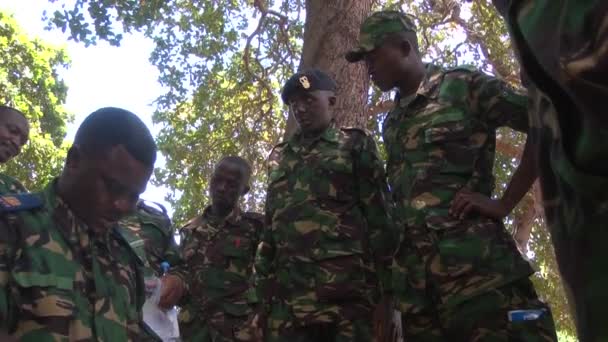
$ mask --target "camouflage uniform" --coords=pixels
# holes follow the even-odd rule
[[[465,189],[491,196],[494,186],[493,167],[497,127],[507,126],[524,133],[528,128],[526,98],[496,79],[469,67],[445,69],[428,64],[426,75],[415,94],[407,97],[396,96],[396,108],[390,112],[383,123],[383,137],[388,154],[387,167],[388,177],[400,222],[404,223],[404,238],[396,255],[393,273],[393,286],[400,303],[405,338],[415,341],[436,340],[465,341],[490,340],[556,340],[552,317],[547,307],[539,301],[528,277],[533,273],[531,266],[520,255],[513,240],[500,221],[476,215],[461,220],[448,214],[452,201],[458,191]],[[386,32],[416,31],[411,20],[399,12],[378,12],[363,23],[361,31],[362,47],[354,55],[383,42]],[[546,313],[538,320],[518,323],[508,321],[507,311],[521,309],[546,309]]]
[[[177,275],[187,284],[189,289],[184,298],[179,317],[181,336],[186,341],[210,342],[225,341],[253,341],[253,335],[247,324],[254,310],[254,304],[248,296],[253,262],[263,223],[262,215],[254,213],[243,213],[237,208],[225,218],[219,218],[212,215],[208,206],[202,215],[191,220],[182,230],[184,238],[181,249],[184,260],[183,266],[173,270],[171,273]]]
[[[531,113],[532,138],[537,142],[541,186],[543,193],[546,221],[550,229],[557,259],[575,316],[580,341],[608,341],[608,289],[608,231],[606,227],[608,220],[608,123],[606,112],[608,105],[608,80],[607,76],[608,44],[608,2],[597,0],[575,1],[553,0],[493,0],[507,18],[514,44],[525,72],[532,84],[530,92],[535,104]]]
[[[161,268],[161,262],[167,262],[172,266],[177,266],[180,262],[179,252],[173,236],[174,231],[170,219],[167,215],[166,211],[162,206],[160,211],[148,205],[141,199],[137,205],[137,213],[120,221],[120,225],[122,229],[121,233],[128,242],[135,253],[145,266],[145,276],[161,276],[163,272]]]
[[[429,64],[426,77],[414,97],[398,99],[396,108],[388,114],[383,126],[383,135],[388,154],[387,172],[400,218],[405,224],[405,238],[396,258],[394,291],[404,295],[400,298],[406,335],[427,334],[429,329],[455,339],[474,340],[486,333],[497,333],[498,328],[508,335],[507,310],[546,308],[538,299],[528,278],[534,271],[519,253],[513,240],[501,222],[477,215],[461,220],[448,214],[452,199],[459,190],[465,189],[491,196],[494,185],[492,172],[496,139],[495,129],[505,125],[525,133],[527,126],[526,98],[516,94],[504,84],[482,73],[467,68],[443,69]],[[554,334],[551,316],[548,312],[532,329],[546,332],[547,336]],[[500,305],[487,307],[483,305],[494,292]],[[488,319],[483,325],[472,314],[463,314],[470,311]],[[463,319],[477,322],[477,326],[462,323]]]
[[[306,140],[300,133],[276,146],[269,157],[268,186],[266,204],[266,224],[255,262],[255,278],[258,294],[262,296],[268,315],[268,339],[296,341],[332,330],[334,335],[329,340],[344,341],[371,341],[371,312],[378,295],[378,277],[385,287],[389,280],[388,268],[394,249],[396,239],[390,216],[391,207],[388,197],[384,170],[373,139],[362,130],[356,129],[336,128],[332,125],[314,140]]]
[[[13,193],[20,193],[27,192],[27,190],[20,182],[13,178],[5,174],[1,173],[0,174],[0,194]]]
[[[14,195],[8,200],[9,196],[2,196],[3,213],[0,222],[0,329],[8,332],[20,340],[27,341],[67,340],[74,341],[94,340],[111,341],[143,340],[141,336],[139,309],[143,303],[143,283],[138,265],[128,246],[116,229],[112,229],[104,236],[97,236],[79,220],[56,193],[55,183],[51,183],[43,193]]]

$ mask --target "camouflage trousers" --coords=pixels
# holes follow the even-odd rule
[[[290,312],[289,308],[280,304],[273,304],[272,309],[267,321],[267,324],[264,341],[269,342],[371,342],[373,339],[373,330],[371,312],[364,310],[362,315],[347,318],[343,316],[323,314],[319,316],[319,320],[313,322],[309,321],[305,322],[293,316]],[[331,311],[339,312],[339,309]]]
[[[539,300],[531,282],[527,277],[515,282],[487,292],[463,302],[451,308],[439,308],[435,310],[424,310],[415,314],[403,315],[402,320],[404,341],[428,342],[435,341],[473,342],[516,341],[533,342],[557,341],[555,327],[552,315],[548,306]],[[514,310],[529,310],[531,309],[545,309],[545,313],[538,319],[519,322],[510,322],[508,316],[508,312]]]
[[[249,324],[248,316],[235,316],[222,312],[217,312],[210,317],[202,320],[195,317],[188,321],[180,320],[179,324],[181,339],[187,342],[226,342],[243,341],[241,342],[255,341],[254,333]]]

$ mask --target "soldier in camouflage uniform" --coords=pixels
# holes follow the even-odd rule
[[[19,154],[22,148],[28,140],[29,136],[29,124],[24,114],[16,109],[6,106],[0,105],[0,164],[4,164]],[[27,191],[21,183],[8,175],[0,173],[0,194],[11,193],[25,192]]]
[[[129,246],[117,229],[117,221],[134,210],[138,197],[144,190],[152,172],[156,155],[156,146],[148,129],[133,113],[117,108],[103,108],[88,116],[78,130],[73,145],[69,151],[62,174],[38,194],[27,193],[1,197],[0,234],[0,333],[7,333],[22,341],[68,340],[73,341],[110,341],[147,340],[142,336],[140,311],[144,296],[142,275]]]
[[[529,89],[534,106],[530,113],[532,136],[537,142],[541,184],[546,221],[551,233],[557,260],[574,314],[580,341],[608,341],[608,271],[608,228],[608,119],[606,109],[608,105],[608,2],[599,0],[577,1],[551,0],[494,0],[495,5],[506,18],[522,66],[531,83]]]
[[[129,244],[137,258],[143,265],[143,274],[144,280],[147,285],[146,289],[148,297],[155,288],[149,285],[154,284],[157,277],[162,277],[165,271],[161,264],[166,263],[169,267],[179,265],[181,261],[178,249],[173,236],[174,232],[172,224],[165,208],[161,205],[157,203],[150,203],[156,205],[158,209],[148,204],[143,200],[139,200],[137,204],[135,213],[123,219],[119,222],[120,228],[120,233]],[[154,331],[145,324],[144,330],[150,334],[151,339],[160,339]]]
[[[497,128],[504,125],[525,133],[528,128],[526,97],[517,94],[504,83],[479,71],[465,67],[447,69],[421,63],[413,21],[401,12],[383,11],[372,14],[362,25],[359,47],[345,55],[350,62],[365,60],[374,83],[384,92],[397,87],[396,107],[388,115],[383,124],[383,136],[388,154],[387,168],[389,181],[399,217],[404,229],[400,248],[396,255],[392,283],[402,311],[404,337],[413,341],[517,341],[557,340],[550,310],[538,299],[529,277],[534,271],[521,256],[501,220],[517,203],[529,188],[535,177],[531,148],[526,147],[522,162],[501,200],[490,199],[494,185],[493,166]],[[515,310],[531,310],[525,318],[537,318],[529,321],[510,321],[509,313]]]
[[[142,200],[137,202],[136,213],[120,221],[121,230],[122,234],[129,243],[135,253],[145,266],[145,276],[162,276],[163,272],[161,264],[166,261],[171,267],[179,264],[180,260],[178,248],[173,236],[174,230],[165,208],[161,204],[153,203],[158,209]]]
[[[283,88],[282,97],[295,117],[300,129],[294,136],[276,146],[269,157],[266,208],[266,225],[256,258],[254,279],[266,313],[268,333],[266,339],[270,341],[372,341],[372,311],[380,293],[390,280],[389,267],[396,244],[384,169],[373,138],[364,131],[356,128],[338,128],[332,119],[331,108],[335,102],[335,82],[318,69],[292,75]]]
[[[248,323],[254,312],[255,304],[250,295],[250,281],[253,262],[263,223],[262,215],[251,212],[243,212],[239,207],[238,201],[249,191],[251,168],[247,161],[239,157],[230,156],[223,159],[217,164],[210,182],[211,205],[205,208],[202,214],[189,221],[181,230],[183,238],[181,249],[184,261],[183,265],[169,272],[181,280],[186,291],[182,298],[179,319],[181,335],[185,341],[202,342],[210,342],[253,341],[255,336]]]

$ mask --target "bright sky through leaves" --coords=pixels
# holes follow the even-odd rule
[[[104,42],[86,48],[81,44],[69,41],[59,30],[45,31],[42,16],[44,9],[48,7],[48,0],[2,0],[0,4],[0,10],[13,14],[19,25],[28,35],[38,37],[55,46],[65,47],[72,62],[71,67],[60,74],[69,86],[66,109],[75,115],[75,120],[68,125],[66,140],[72,140],[78,127],[87,114],[101,107],[108,106],[122,107],[136,113],[157,135],[158,129],[152,125],[153,102],[163,91],[157,80],[159,71],[147,61],[153,48],[153,43],[138,33],[125,36],[120,47],[112,47]],[[168,190],[149,184],[142,198],[163,203],[172,214],[171,206],[163,200]],[[156,165],[165,163],[159,152],[159,160]]]

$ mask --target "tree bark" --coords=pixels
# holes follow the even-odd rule
[[[366,127],[368,117],[365,113],[369,83],[369,79],[364,63],[349,64],[344,58],[346,52],[357,45],[360,25],[369,14],[374,0],[306,0],[306,14],[303,49],[299,67],[299,71],[314,67],[324,71],[334,78],[337,84],[337,100],[333,110],[337,123],[342,126]],[[296,129],[295,118],[290,114],[287,124],[285,136],[290,136]]]

